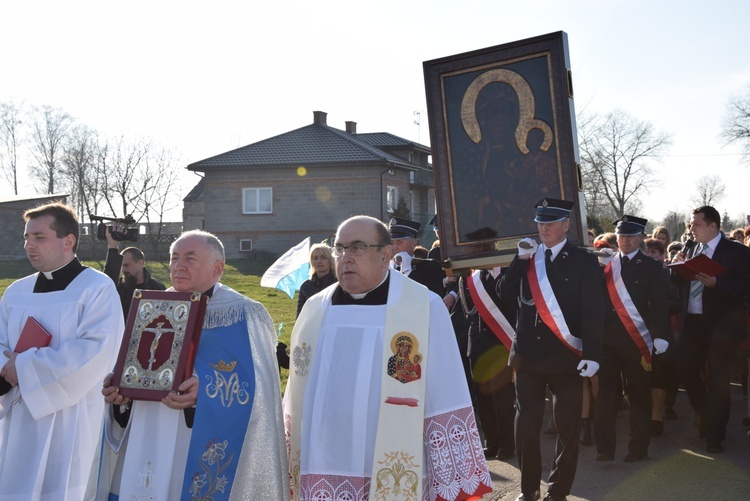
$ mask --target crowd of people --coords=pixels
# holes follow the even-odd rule
[[[295,325],[288,350],[280,348],[270,315],[261,304],[220,283],[226,260],[221,240],[202,230],[185,231],[170,247],[170,292],[190,292],[207,303],[193,371],[158,400],[135,399],[117,385],[113,372],[135,290],[165,290],[150,274],[142,251],[132,246],[121,251],[110,230],[105,274],[84,266],[76,256],[79,234],[76,213],[61,203],[48,204],[25,212],[25,252],[37,272],[10,285],[0,300],[0,346],[6,359],[0,371],[0,499],[98,500],[139,499],[352,499],[478,499],[493,489],[487,461],[517,458],[521,474],[520,501],[541,499],[540,433],[556,434],[556,449],[544,500],[564,500],[573,487],[580,445],[597,447],[596,462],[616,460],[615,416],[619,409],[628,409],[630,430],[624,462],[646,460],[650,440],[663,432],[665,418],[676,418],[673,405],[681,384],[694,408],[697,431],[706,441],[706,453],[721,454],[729,417],[729,382],[738,373],[747,392],[750,267],[750,228],[723,233],[719,213],[708,205],[694,210],[683,240],[672,242],[666,229],[658,227],[646,236],[647,220],[630,214],[618,219],[614,232],[591,236],[586,249],[567,240],[573,202],[543,198],[531,211],[539,239],[523,237],[509,266],[474,271],[460,278],[443,273],[439,242],[428,251],[419,245],[420,223],[395,217],[386,224],[369,216],[354,216],[339,224],[332,245],[316,244],[310,250],[311,275],[300,291]],[[157,337],[145,353],[148,369],[157,364]],[[288,387],[279,392],[279,365],[289,367]],[[34,334],[32,347],[16,353],[16,348]],[[552,422],[543,423],[548,400],[552,407]],[[154,373],[171,375],[175,370],[161,364]],[[161,319],[176,321],[176,306]]]

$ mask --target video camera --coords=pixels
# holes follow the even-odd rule
[[[135,227],[126,227],[135,224],[135,220],[131,215],[127,215],[123,218],[108,217],[102,216],[90,215],[90,219],[93,221],[99,221],[97,228],[97,240],[106,240],[106,236],[107,228],[109,228],[112,238],[117,241],[129,241],[136,242],[139,234],[139,228]],[[126,226],[125,231],[112,231],[112,224],[107,224],[103,222],[106,220]]]

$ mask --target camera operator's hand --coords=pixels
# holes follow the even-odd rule
[[[107,225],[106,229],[105,234],[109,249],[118,249],[119,242],[113,238],[111,232],[114,231],[121,232],[125,231],[124,227],[119,224],[115,224],[111,225]]]

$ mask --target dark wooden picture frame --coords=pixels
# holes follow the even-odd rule
[[[179,387],[181,383],[191,376],[205,314],[207,298],[196,292],[150,291],[137,289],[134,294],[112,382],[123,396],[135,399],[158,401]]]
[[[535,203],[544,197],[569,200],[575,202],[568,239],[575,244],[585,243],[586,224],[581,182],[567,36],[563,31],[425,62],[424,69],[439,221],[441,249],[445,267],[460,274],[472,268],[490,267],[509,263],[515,254],[518,240],[525,237],[537,238],[537,227],[533,220]]]

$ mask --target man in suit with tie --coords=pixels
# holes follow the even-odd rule
[[[539,438],[544,414],[546,387],[553,393],[553,416],[558,436],[554,461],[548,481],[548,492],[544,500],[564,500],[570,492],[577,467],[583,388],[581,378],[596,375],[601,354],[601,326],[603,319],[603,303],[598,259],[583,249],[571,244],[565,236],[570,226],[569,216],[574,204],[565,200],[543,199],[536,204],[536,221],[541,245],[529,238],[519,241],[517,255],[499,282],[499,296],[505,302],[518,301],[519,309],[509,364],[516,369],[516,402],[515,437],[521,475],[521,501],[538,499],[542,469]]]
[[[750,248],[726,238],[720,230],[721,216],[713,206],[703,206],[693,210],[689,228],[697,244],[677,255],[673,262],[680,262],[704,254],[727,270],[715,276],[699,273],[692,282],[674,274],[672,279],[679,287],[683,307],[680,324],[681,337],[678,349],[678,366],[682,381],[691,403],[696,412],[700,436],[707,440],[707,452],[720,454],[724,450],[722,446],[730,413],[730,390],[731,364],[738,344],[746,335],[746,326],[744,322],[743,297],[750,294]],[[708,381],[706,387],[699,375],[708,362]]]
[[[617,221],[616,232],[619,252],[604,268],[607,301],[603,333],[603,355],[599,378],[599,389],[596,402],[595,435],[597,450],[596,461],[613,461],[616,443],[616,423],[615,398],[621,373],[627,378],[630,409],[630,438],[625,462],[635,462],[647,459],[651,433],[651,376],[652,354],[660,355],[668,349],[669,330],[667,281],[659,262],[643,254],[640,249],[647,220],[639,217],[625,215]]]

